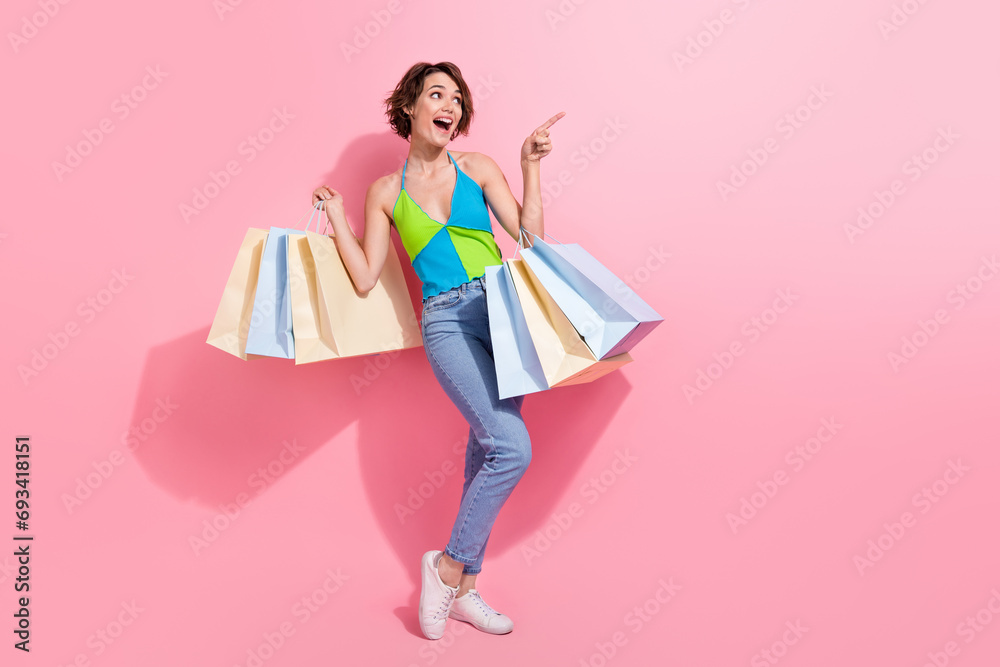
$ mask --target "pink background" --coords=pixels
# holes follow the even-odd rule
[[[998,182],[997,3],[900,1],[546,2],[242,2],[219,15],[220,2],[147,3],[14,0],[4,4],[6,209],[0,229],[4,319],[2,405],[4,446],[0,572],[5,664],[156,665],[452,665],[995,665],[1000,651],[997,410],[1000,324]],[[308,210],[311,190],[324,182],[345,192],[349,219],[360,234],[366,184],[401,165],[407,147],[385,124],[380,101],[412,63],[457,62],[473,89],[477,114],[470,133],[451,146],[492,155],[521,200],[518,152],[524,137],[558,110],[568,113],[553,129],[554,150],[542,163],[547,231],[590,249],[666,318],[634,351],[635,363],[595,383],[529,396],[524,407],[534,445],[534,461],[497,522],[479,583],[485,599],[515,619],[514,633],[495,638],[453,621],[438,643],[422,638],[416,620],[419,554],[444,545],[458,503],[465,425],[436,383],[422,351],[302,366],[283,360],[238,361],[203,342],[246,228],[293,225]],[[15,602],[13,443],[16,435],[31,436],[31,654],[11,648]],[[212,181],[223,182],[188,220],[182,213]],[[68,172],[53,167],[76,145],[86,155]],[[423,505],[400,518],[396,507],[423,490]],[[860,206],[878,213],[882,214],[850,234]],[[506,257],[514,247],[496,225]]]

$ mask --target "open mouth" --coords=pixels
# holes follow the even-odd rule
[[[450,133],[453,122],[453,120],[449,118],[445,118],[437,118],[433,120],[434,125],[441,131],[445,133]]]

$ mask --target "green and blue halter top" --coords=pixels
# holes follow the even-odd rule
[[[450,217],[443,223],[429,217],[405,190],[405,161],[403,168],[400,191],[393,209],[393,220],[414,269],[422,284],[422,294],[424,299],[441,293],[484,275],[486,266],[502,264],[501,252],[495,241],[484,193],[478,184],[461,170],[449,152],[448,156],[456,171],[456,180],[452,196]]]

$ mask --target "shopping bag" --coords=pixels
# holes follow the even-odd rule
[[[294,338],[292,328],[291,307],[287,277],[287,233],[297,230],[271,226],[269,230],[260,261],[256,291],[247,339],[246,352],[254,354],[282,358],[294,358]]]
[[[296,364],[391,351],[422,346],[421,334],[409,295],[399,258],[394,247],[390,246],[382,272],[373,289],[364,295],[358,293],[341,258],[334,237],[307,230],[303,232],[294,232],[287,235],[291,314],[295,341],[294,356]]]
[[[239,250],[221,299],[206,342],[230,354],[247,360],[246,344],[256,290],[259,266],[265,243],[268,234],[266,230],[250,228],[247,232]]]
[[[578,244],[548,243],[533,234],[532,246],[526,247],[523,229],[520,247],[522,256],[540,282],[582,337],[593,353],[601,360],[630,350],[664,319],[622,281]]]
[[[510,273],[508,264],[486,266],[485,279],[489,326],[498,385],[499,397],[503,399],[549,389],[537,352],[534,348]]]
[[[512,259],[506,261],[530,337],[537,355],[549,388],[592,381],[632,361],[632,357],[626,352],[600,359],[593,353],[569,320],[540,282],[524,259]]]

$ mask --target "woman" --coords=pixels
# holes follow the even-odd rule
[[[536,129],[524,142],[521,151],[524,208],[518,204],[496,162],[477,152],[448,152],[445,146],[459,134],[467,134],[473,115],[472,95],[458,67],[448,61],[435,64],[419,63],[410,68],[384,103],[390,126],[411,145],[402,169],[373,182],[366,193],[364,234],[360,243],[338,243],[339,251],[357,289],[364,294],[375,285],[390,249],[390,226],[395,226],[423,287],[421,330],[425,352],[439,383],[470,425],[462,500],[446,548],[425,552],[421,564],[420,628],[428,639],[441,638],[448,616],[470,623],[487,633],[502,634],[512,631],[512,621],[486,604],[475,587],[490,532],[499,511],[531,460],[530,440],[521,415],[523,396],[499,400],[485,298],[485,267],[503,263],[494,239],[487,204],[505,231],[517,240],[523,230],[542,237],[543,231],[539,160],[551,151],[549,128],[565,114],[558,113]],[[354,238],[345,216],[341,193],[323,185],[313,192],[313,203],[322,200],[337,239]]]

